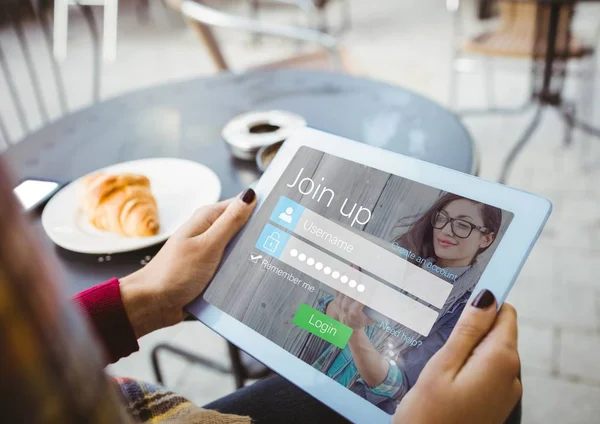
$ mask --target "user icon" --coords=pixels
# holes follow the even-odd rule
[[[291,225],[292,221],[293,208],[289,207],[277,217],[279,218],[279,219]]]

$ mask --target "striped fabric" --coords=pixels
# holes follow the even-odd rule
[[[163,387],[127,378],[113,378],[124,400],[128,415],[137,423],[169,423],[186,424],[190,423],[213,424],[250,424],[252,420],[248,417],[224,414],[214,411],[202,409],[185,398],[170,391]]]

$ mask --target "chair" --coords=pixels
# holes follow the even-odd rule
[[[10,109],[3,105],[4,110],[0,110],[0,146],[8,147],[40,125],[46,125],[52,120],[69,112],[66,90],[60,68],[52,53],[52,32],[48,8],[30,1],[12,0],[5,0],[0,3],[0,25],[10,27],[16,38],[15,44],[19,54],[7,57],[0,43],[0,74],[3,78],[8,96],[4,97],[6,103],[10,104]],[[99,39],[95,20],[89,6],[80,6],[84,18],[91,34],[94,53],[94,68],[92,92],[92,99],[95,103],[99,98],[100,86]],[[24,100],[28,98],[28,93],[19,88],[25,85],[16,83],[18,78],[26,78],[33,94],[33,102],[39,116],[39,122],[32,118],[33,113],[27,109]],[[35,33],[42,34],[45,55],[33,54],[28,39]],[[48,91],[42,83],[46,81],[51,82],[51,90],[56,93],[58,104],[58,112],[50,110],[49,103],[44,93]],[[20,65],[24,65],[25,72],[14,72]]]
[[[76,0],[76,5],[100,6],[104,7],[103,20],[103,58],[107,63],[111,63],[116,60],[117,38],[118,0],[96,0],[92,1],[88,0]],[[54,0],[54,20],[53,43],[53,53],[58,60],[65,60],[67,53],[67,36],[68,28],[69,0]]]
[[[313,43],[323,47],[319,52],[295,56],[291,58],[264,65],[263,68],[284,67],[289,67],[311,69],[330,69],[335,70],[348,69],[335,37],[325,33],[305,28],[277,25],[243,17],[231,15],[208,7],[192,0],[167,0],[168,4],[176,11],[182,14],[191,28],[197,33],[207,48],[215,66],[220,71],[229,71],[230,69],[224,56],[222,49],[214,35],[212,27],[233,29]]]
[[[535,0],[499,0],[499,24],[497,28],[465,39],[462,29],[460,0],[446,0],[447,9],[452,12],[454,21],[454,39],[455,47],[451,67],[450,96],[449,103],[452,108],[456,108],[458,85],[458,75],[461,69],[456,65],[460,59],[467,56],[477,56],[485,60],[495,58],[534,59],[539,60],[545,57],[548,34],[537,34],[538,5]],[[568,60],[590,59],[593,63],[595,52],[593,46],[587,45],[575,35],[570,34],[570,26],[573,10],[564,8],[560,11],[559,34],[556,38],[557,44],[555,48],[556,53]],[[491,71],[488,67],[487,71],[485,91],[488,105],[487,111],[506,111],[506,109],[498,109],[493,103]],[[569,42],[568,48],[564,49],[567,38]],[[542,21],[547,20],[549,16],[543,16]]]
[[[600,131],[578,119],[574,103],[563,98],[562,93],[567,72],[567,65],[570,61],[589,59],[591,63],[595,64],[595,51],[594,46],[586,44],[570,31],[576,0],[557,0],[550,2],[542,0],[503,0],[498,3],[500,7],[500,22],[497,29],[483,33],[460,42],[455,39],[455,48],[451,66],[450,95],[450,105],[456,109],[458,68],[457,61],[461,56],[474,55],[487,59],[492,58],[517,58],[530,59],[532,63],[532,77],[529,97],[523,106],[511,109],[498,107],[493,103],[493,86],[488,74],[485,88],[488,104],[487,108],[477,110],[457,111],[460,116],[490,114],[514,114],[523,112],[532,106],[536,108],[533,118],[505,160],[499,181],[504,183],[515,159],[527,143],[540,122],[545,107],[555,108],[566,123],[564,141],[566,145],[571,144],[573,129],[577,128],[593,136],[600,137]],[[446,6],[454,15],[455,38],[462,35],[460,12],[460,0],[446,0]]]
[[[327,11],[328,7],[332,1],[330,0],[270,0],[269,3],[294,5],[306,13],[310,22],[311,26],[314,25],[315,29],[322,32],[339,35],[348,30],[351,25],[351,17],[349,0],[340,0],[341,20],[339,28],[332,30],[328,20]],[[257,21],[260,9],[266,2],[263,0],[250,0],[250,17]]]
[[[497,30],[484,32],[471,39],[466,40],[463,46],[463,52],[467,54],[478,54],[486,56],[501,57],[530,58],[535,54],[539,57],[543,57],[543,47],[534,51],[535,29],[537,14],[537,4],[533,2],[512,2],[504,1],[499,4],[500,10],[500,24]],[[584,45],[582,41],[574,35],[569,38],[570,45],[566,52],[564,44],[555,46],[556,51],[567,54],[569,59],[579,59],[594,54],[593,47]],[[559,33],[565,33],[570,20],[569,10],[562,9],[560,13]],[[558,37],[559,44],[564,42],[564,38]]]
[[[230,374],[234,376],[236,388],[242,388],[248,379],[259,379],[267,376],[271,374],[271,370],[262,364],[243,352],[233,344],[228,342],[228,352],[231,365],[227,367],[218,362],[203,357],[167,343],[162,343],[155,346],[151,353],[151,361],[155,378],[158,384],[165,384],[162,373],[159,360],[159,353],[163,352],[169,352],[178,356],[189,362],[209,368],[214,371],[223,374]]]

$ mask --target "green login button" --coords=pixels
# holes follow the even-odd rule
[[[293,323],[299,327],[325,340],[342,349],[346,347],[353,330],[349,327],[319,311],[305,304],[301,304],[294,317]]]

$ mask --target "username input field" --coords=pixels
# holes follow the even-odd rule
[[[318,281],[343,294],[382,314],[396,322],[409,328],[424,336],[428,335],[438,316],[438,312],[426,306],[335,258],[326,252],[311,245],[267,223],[255,245],[256,248]],[[269,260],[263,259],[266,265]]]
[[[368,240],[348,229],[283,196],[282,196],[274,209],[270,219],[276,223],[320,247],[325,249],[397,287],[438,308],[442,308],[452,289],[452,284],[409,262],[403,258]]]

